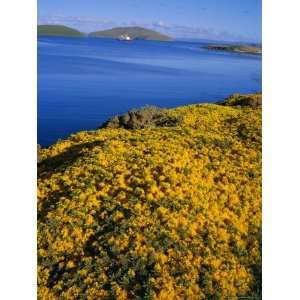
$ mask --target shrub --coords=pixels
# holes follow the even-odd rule
[[[154,128],[143,125],[143,129],[131,130],[109,128],[79,133],[46,149],[41,150],[42,160],[38,167],[38,299],[151,299],[156,300],[179,299],[235,299],[246,297],[257,297],[261,290],[261,243],[260,239],[261,225],[261,108],[229,107],[212,104],[181,106],[166,112],[168,116],[181,120],[178,126]],[[152,120],[158,112],[154,109],[147,110],[148,120]],[[139,123],[138,114],[133,114]]]

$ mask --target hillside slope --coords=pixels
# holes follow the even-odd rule
[[[162,34],[152,30],[140,27],[118,27],[107,30],[94,32],[93,32],[89,34],[89,36],[96,37],[102,37],[117,38],[123,35],[127,35],[131,37],[133,39],[154,40],[166,41],[171,40],[171,37]]]
[[[112,123],[119,128],[104,128],[93,131],[80,132],[46,149],[41,150],[41,161],[38,166],[38,292],[40,299],[190,299],[219,299],[243,297],[259,297],[261,286],[261,106],[252,104],[251,99],[257,104],[260,95],[235,95],[220,105],[212,104],[190,105],[164,111],[165,119],[177,121],[170,123],[149,123],[157,113],[151,113],[145,128],[140,126],[140,119],[134,129],[121,128],[130,121],[130,117],[124,117],[125,123]],[[140,112],[131,115],[138,117]]]
[[[79,32],[79,31],[69,27],[61,25],[38,25],[37,27],[37,31],[38,35],[42,36],[61,36],[80,37],[84,36],[83,33]]]

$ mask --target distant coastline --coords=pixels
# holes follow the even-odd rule
[[[121,36],[125,35],[129,37],[133,40],[148,40],[165,41],[169,41],[173,39],[171,37],[152,30],[141,27],[134,26],[136,27],[118,27],[107,30],[98,31],[90,33],[88,36],[93,37],[115,38],[117,39]]]
[[[72,37],[84,37],[85,35],[79,31],[70,27],[65,26],[61,25],[38,25],[37,28],[37,35],[40,36],[53,36]]]
[[[61,25],[38,25],[37,32],[38,36],[52,36],[75,37],[85,37],[108,38],[118,39],[122,36],[126,35],[132,40],[144,40],[165,41],[169,41],[173,39],[172,37],[162,34],[153,30],[141,27],[118,27],[107,30],[97,31],[86,34],[79,31],[73,28]]]
[[[200,39],[178,38],[172,37],[150,29],[137,26],[123,27],[115,27],[110,29],[91,32],[87,33],[68,26],[56,24],[42,24],[37,26],[37,36],[49,36],[72,37],[82,37],[104,38],[119,39],[123,36],[128,36],[132,40],[142,40],[165,41],[173,41],[202,42],[209,44],[203,48],[205,48],[209,50],[226,51],[241,53],[256,54],[261,54],[261,43],[247,43],[231,44],[225,41],[217,41],[198,38]]]
[[[223,51],[240,53],[251,54],[260,54],[262,53],[262,49],[261,47],[246,45],[225,45],[213,44],[203,47],[209,50]]]

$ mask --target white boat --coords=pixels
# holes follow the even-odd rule
[[[118,40],[123,41],[131,41],[132,39],[129,35],[125,34],[120,36],[119,35]]]

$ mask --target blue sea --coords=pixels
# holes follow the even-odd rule
[[[113,115],[121,114],[133,108],[137,108],[147,105],[154,105],[162,107],[174,107],[187,104],[206,102],[215,102],[235,93],[251,93],[261,91],[261,64],[262,60],[260,55],[240,54],[214,51],[203,48],[207,43],[199,42],[174,41],[170,42],[148,41],[139,40],[126,42],[111,39],[89,38],[38,37],[38,143],[45,147],[76,132],[96,128]]]

